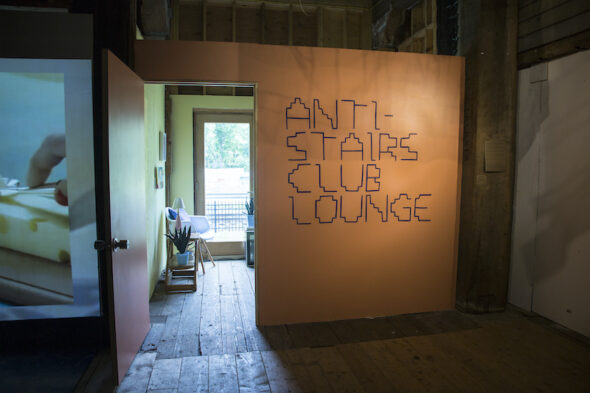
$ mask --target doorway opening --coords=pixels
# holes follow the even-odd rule
[[[244,257],[244,242],[246,238],[246,232],[249,227],[246,206],[253,198],[254,185],[253,134],[253,117],[250,111],[215,111],[194,109],[194,150],[195,176],[194,189],[196,214],[207,216],[215,236],[210,248],[213,255],[228,257]]]

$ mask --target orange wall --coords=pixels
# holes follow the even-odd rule
[[[453,308],[455,291],[462,94],[464,63],[463,58],[417,54],[251,44],[173,41],[140,41],[136,47],[136,72],[147,81],[244,81],[257,83],[257,168],[256,175],[258,307],[259,323],[263,325],[355,318],[437,310]],[[335,121],[336,101],[338,105],[338,126],[335,130],[323,111]],[[383,211],[384,222],[372,204],[366,205],[367,197]],[[319,185],[318,167],[321,171],[322,190]],[[305,106],[294,103],[297,96]]]

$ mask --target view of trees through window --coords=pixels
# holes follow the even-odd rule
[[[247,218],[244,203],[250,199],[250,145],[250,123],[243,123],[204,122],[205,164],[205,210],[215,232],[230,232],[237,231],[241,233],[247,226]]]
[[[205,123],[205,164],[206,168],[214,169],[231,168],[243,168],[245,172],[249,172],[250,161],[249,156],[249,123]]]

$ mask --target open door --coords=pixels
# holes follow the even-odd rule
[[[108,182],[105,198],[111,217],[107,218],[105,235],[110,241],[104,243],[104,248],[110,250],[106,255],[109,319],[111,338],[111,350],[118,383],[122,380],[150,328],[149,311],[146,237],[145,228],[145,155],[144,122],[144,82],[111,52],[106,51],[103,60],[103,66],[105,71],[106,91],[104,95],[107,101],[103,104],[105,132],[108,138],[108,151],[105,155],[105,168],[108,168]]]

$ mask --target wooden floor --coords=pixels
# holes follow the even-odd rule
[[[271,392],[275,393],[290,392],[543,392],[590,393],[590,345],[584,340],[540,317],[528,316],[513,308],[501,314],[468,315],[453,311],[406,315],[384,318],[256,328],[254,314],[254,272],[241,261],[222,261],[215,266],[205,263],[206,275],[199,271],[198,291],[193,293],[165,295],[159,287],[150,302],[152,328],[117,392],[158,392],[162,393],[207,392]]]

